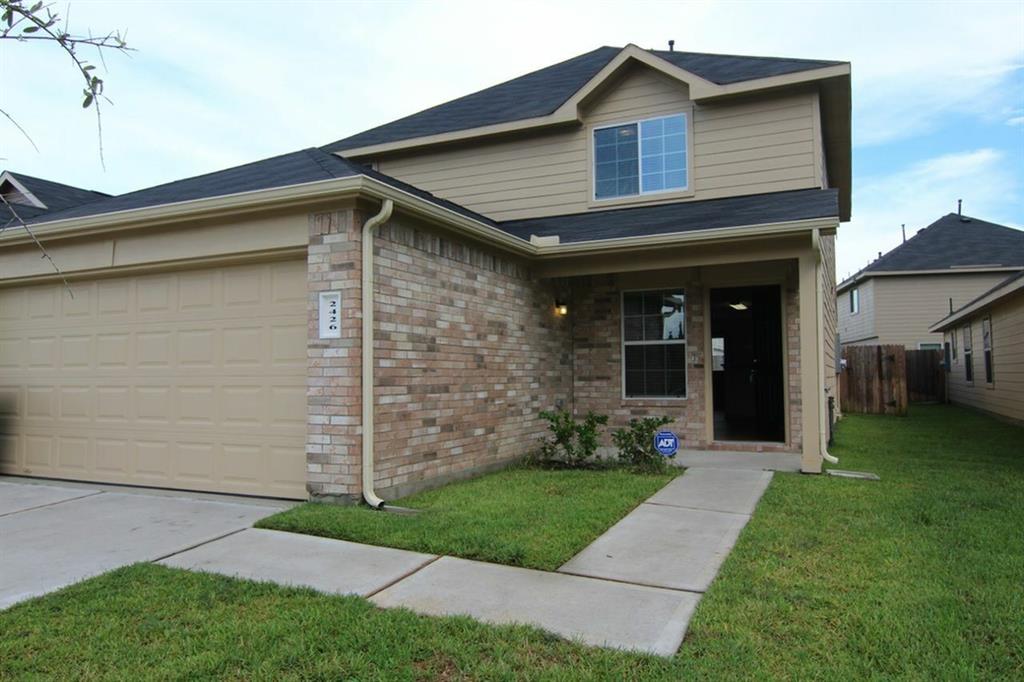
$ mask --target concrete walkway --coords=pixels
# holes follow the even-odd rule
[[[687,626],[703,592],[707,589],[771,479],[771,471],[736,468],[724,469],[698,468],[687,471],[641,505],[554,573],[265,530],[249,529],[162,560],[163,565],[312,588],[330,593],[363,595],[382,607],[404,607],[428,615],[466,615],[491,623],[527,623],[582,643],[667,655],[675,653],[684,638]]]
[[[771,479],[772,472],[733,469],[729,470],[704,468],[689,470],[639,506],[558,570],[566,573],[701,593],[707,590]]]

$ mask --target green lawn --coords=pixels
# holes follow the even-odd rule
[[[915,679],[1022,679],[1024,664],[1024,430],[946,406],[913,408],[909,418],[849,417],[843,422],[835,449],[843,468],[876,471],[882,482],[778,474],[720,574],[698,609],[681,652],[669,660],[580,647],[527,628],[496,628],[457,618],[431,619],[401,611],[379,611],[364,601],[146,566],[126,568],[0,612],[0,677],[109,678],[340,678],[365,680],[502,679],[848,679],[897,677]],[[575,510],[567,505],[553,513],[571,515]]]
[[[676,474],[642,475],[618,469],[574,471],[516,467],[394,501],[401,506],[424,510],[415,516],[383,513],[363,507],[345,507],[310,502],[259,521],[258,527],[281,530],[545,570],[556,569],[670,480]]]

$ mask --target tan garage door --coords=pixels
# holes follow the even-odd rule
[[[304,261],[283,261],[74,282],[72,299],[59,283],[0,290],[0,412],[5,413],[0,470],[7,473],[103,482],[297,498],[305,497],[306,267]]]

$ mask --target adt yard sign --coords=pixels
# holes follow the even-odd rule
[[[669,457],[673,455],[678,451],[679,445],[679,439],[672,431],[661,431],[656,434],[654,438],[654,446],[657,451],[664,456]]]

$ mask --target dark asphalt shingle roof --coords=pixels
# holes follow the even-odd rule
[[[894,249],[885,254],[860,271],[855,277],[876,272],[887,272],[936,270],[974,266],[1024,266],[1024,231],[966,216],[962,219],[957,213],[950,213],[934,222]]]
[[[828,67],[846,63],[839,61],[713,54],[675,51],[651,51],[652,53],[681,68],[691,72],[717,84],[722,85]]]
[[[40,201],[45,204],[48,211],[55,211],[105,198],[111,196],[104,193],[80,188],[15,172],[8,171],[9,175],[13,177]]]
[[[60,220],[175,203],[251,191],[262,190],[355,175],[362,171],[362,167],[339,157],[313,148],[290,153],[214,172],[179,180],[111,197],[57,212],[50,212],[35,222]]]
[[[834,189],[808,189],[800,190],[677,203],[511,221],[500,223],[501,229],[527,240],[531,235],[544,236],[558,235],[562,243],[698,231],[702,230],[838,216],[838,191]]]
[[[99,192],[88,190],[11,171],[6,173],[19,183],[38,200],[44,204],[46,208],[22,204],[14,204],[13,209],[22,220],[29,221],[45,214],[108,197],[109,195]],[[14,217],[11,211],[6,205],[0,204],[0,228],[8,224]]]
[[[551,114],[612,60],[623,48],[605,46],[562,62],[334,142],[322,147],[327,151],[337,151],[527,119]],[[715,83],[726,84],[814,69],[839,64],[844,62],[681,52],[650,51],[671,63]]]
[[[317,148],[310,148],[226,169],[102,199],[63,210],[31,213],[31,207],[18,207],[19,214],[27,221],[39,223],[170,204],[245,192],[270,189],[330,179],[364,175],[463,215],[493,226],[497,225],[487,217],[396,179]]]

